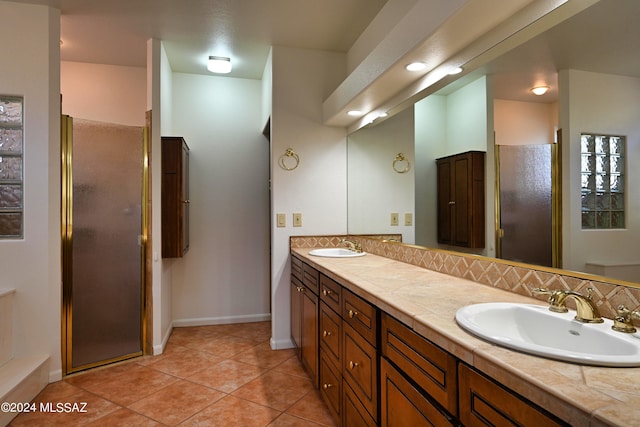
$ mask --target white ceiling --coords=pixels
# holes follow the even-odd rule
[[[151,38],[162,39],[173,71],[196,74],[207,74],[206,61],[209,55],[231,57],[234,68],[229,77],[261,79],[270,45],[346,52],[388,0],[110,0],[15,0],[22,3],[43,4],[59,8],[61,12],[61,60],[139,67],[146,67],[146,41]]]

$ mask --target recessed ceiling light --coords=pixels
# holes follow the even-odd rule
[[[363,113],[359,110],[351,110],[346,113],[350,116],[361,116]]]
[[[427,65],[423,62],[414,62],[405,66],[405,69],[409,71],[420,71],[426,69]]]
[[[462,67],[452,67],[448,72],[449,75],[455,75],[460,73],[464,70],[463,69]]]
[[[213,56],[209,56],[208,64],[207,65],[207,69],[211,72],[216,73],[225,74],[230,72],[232,68],[232,64],[231,63],[230,58],[226,57]]]
[[[543,95],[549,90],[549,86],[538,86],[531,89],[530,88],[531,92],[538,96]]]

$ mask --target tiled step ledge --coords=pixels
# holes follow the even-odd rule
[[[0,402],[16,403],[23,402],[29,402],[34,399],[39,392],[48,384],[49,374],[49,355],[37,355],[27,357],[15,358],[0,367]],[[0,426],[5,426],[18,414],[16,413],[1,411],[0,414]]]

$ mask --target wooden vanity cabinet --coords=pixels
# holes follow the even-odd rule
[[[397,425],[399,414],[405,414],[405,420],[411,420],[408,425],[428,425],[427,420],[438,426],[452,425],[457,417],[458,409],[457,380],[457,359],[386,313],[381,313],[381,320],[381,410],[381,425],[386,426]]]
[[[292,256],[291,263],[291,284],[290,293],[291,315],[290,322],[292,339],[298,350],[298,356],[316,388],[318,387],[319,375],[319,355],[318,326],[319,302],[318,298],[319,272],[297,258]]]
[[[485,241],[485,152],[471,151],[442,158],[436,160],[437,166],[437,235],[438,243],[473,248],[484,248]]]
[[[189,194],[189,148],[185,141],[182,137],[161,137],[161,187],[162,191],[161,202],[161,223],[162,233],[161,250],[163,258],[173,258],[185,256],[189,248],[189,209],[190,205]]]
[[[529,402],[467,365],[460,363],[459,370],[460,421],[467,427],[488,426],[543,426],[548,427],[569,425],[535,405]]]

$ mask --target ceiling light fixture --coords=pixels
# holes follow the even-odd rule
[[[231,63],[230,58],[226,57],[213,56],[209,56],[207,68],[209,71],[214,73],[225,74],[230,72],[232,68],[232,64]]]
[[[549,89],[549,86],[540,86],[530,89],[530,91],[536,95],[540,96],[545,94]]]
[[[405,66],[405,69],[409,71],[420,71],[426,69],[427,65],[423,62],[413,62]]]
[[[351,110],[346,113],[350,116],[361,116],[363,113],[359,110]]]
[[[452,67],[448,72],[449,75],[453,75],[460,74],[463,70],[463,68],[461,67]]]

